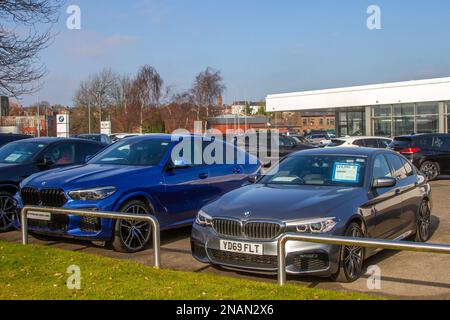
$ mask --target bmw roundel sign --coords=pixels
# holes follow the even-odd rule
[[[59,115],[58,118],[58,123],[64,123],[66,122],[66,118],[65,115]]]

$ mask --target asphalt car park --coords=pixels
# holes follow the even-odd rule
[[[370,290],[367,285],[368,275],[353,283],[349,284],[335,283],[328,279],[306,277],[288,276],[289,283],[310,287],[343,291],[355,291],[403,299],[450,299],[450,260],[448,256],[419,253],[383,251],[366,261],[365,268],[376,265],[380,268],[382,277],[380,290]],[[259,281],[276,282],[276,277],[272,276],[257,275],[232,271],[206,265],[196,261],[192,256],[190,242],[190,227],[181,229],[163,232],[161,237],[162,259],[162,267],[181,271],[202,272],[240,278],[247,278]],[[432,183],[434,203],[432,223],[432,237],[429,243],[437,243],[446,244],[450,243],[450,177],[444,177]],[[119,253],[104,247],[102,243],[95,243],[64,240],[58,240],[44,242],[31,238],[31,243],[37,243],[66,250],[81,251],[86,253],[136,261],[150,266],[153,262],[153,253],[151,249],[133,254]],[[21,242],[21,234],[16,231],[0,235],[0,240]]]

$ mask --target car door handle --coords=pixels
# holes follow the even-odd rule
[[[198,176],[200,177],[198,178],[203,180],[208,178],[209,176],[209,174],[207,173],[202,173]]]
[[[400,193],[402,193],[400,189],[396,189],[398,190],[395,190],[395,195],[398,196],[402,194]]]
[[[234,168],[233,171],[234,174],[239,174],[243,171],[239,168]]]

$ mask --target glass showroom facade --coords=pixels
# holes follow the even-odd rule
[[[365,135],[366,129],[366,125],[365,108],[355,108],[336,112],[337,125],[336,126],[336,131],[338,134],[338,136],[358,136]]]
[[[305,126],[297,123],[295,114],[309,112],[322,112],[335,117],[335,128],[323,128],[330,132],[334,131],[337,136],[359,136],[366,135],[390,137],[413,134],[434,133],[450,133],[450,77],[418,80],[361,86],[308,91],[268,95],[266,99],[266,112],[282,114],[275,118],[286,120],[281,125],[288,124],[299,130],[305,131]]]
[[[402,135],[428,133],[450,133],[450,102],[423,102],[419,103],[395,104],[360,107],[339,108],[329,109],[328,114],[335,114],[335,130],[331,130],[330,126],[321,126],[317,124],[313,127],[302,124],[294,120],[303,115],[304,117],[304,112],[277,112],[274,123],[281,127],[284,125],[297,128],[299,132],[306,131],[303,129],[323,129],[329,131],[335,131],[336,135],[341,137],[346,136],[361,136],[368,135],[388,137],[393,137]],[[307,118],[303,118],[304,123]],[[280,120],[284,117],[284,121]]]
[[[445,128],[440,128],[440,102],[430,102],[428,103],[415,103],[405,104],[383,105],[372,107],[372,112],[373,134],[379,136],[385,136],[389,137],[417,133],[440,133]]]

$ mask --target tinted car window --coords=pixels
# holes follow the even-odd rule
[[[311,134],[310,139],[321,139],[326,140],[328,137],[326,135],[322,134],[317,134],[319,135],[312,135]]]
[[[335,147],[342,146],[345,142],[345,140],[333,139],[331,143],[332,144],[327,145],[331,147]]]
[[[443,140],[443,144],[442,149],[446,151],[450,151],[450,136],[442,136],[441,139]]]
[[[397,148],[406,148],[412,146],[413,142],[413,139],[409,137],[399,137],[395,138],[391,145],[392,147]]]
[[[364,140],[366,147],[371,148],[379,148],[378,140],[376,139],[367,139],[365,140]]]
[[[405,170],[404,164],[402,160],[399,156],[392,154],[388,154],[387,157],[388,160],[393,169],[394,173],[394,178],[403,179],[407,178],[406,168]]]
[[[88,163],[93,164],[107,164],[122,165],[139,166],[156,165],[160,163],[171,145],[170,141],[160,139],[144,140],[125,140],[118,142],[96,156]]]
[[[30,138],[29,136],[15,135],[0,135],[0,147],[5,145],[11,142],[12,142],[16,141]]]
[[[443,136],[433,135],[428,135],[424,136],[420,136],[416,137],[415,141],[415,145],[423,149],[433,149],[440,150],[444,149],[445,146],[447,141],[447,137]]]
[[[379,179],[388,177],[392,177],[391,169],[390,168],[386,159],[383,155],[378,155],[380,156],[377,156],[374,162],[373,174],[373,178],[375,179]]]
[[[7,145],[1,148],[0,149],[0,163],[15,164],[26,163],[30,161],[42,151],[46,148],[46,144],[35,143],[25,142],[19,141],[21,142],[14,142]]]
[[[76,137],[81,139],[90,140],[98,142],[102,142],[101,141],[102,136],[100,135],[78,135],[80,136],[76,136]]]
[[[355,140],[353,143],[353,144],[361,147],[365,147],[365,143],[364,140]]]
[[[50,147],[48,151],[45,152],[44,158],[51,160],[52,163],[56,165],[68,165],[78,163],[77,159],[76,144],[74,143],[61,143]]]
[[[391,143],[391,141],[389,140],[383,139],[379,139],[381,140],[378,140],[379,147],[382,148],[386,148],[384,149],[388,148]]]
[[[79,156],[78,162],[84,162],[89,158],[91,158],[104,148],[101,146],[96,144],[88,143],[79,143],[78,145],[80,157]]]
[[[409,177],[414,175],[414,170],[412,166],[409,162],[402,158],[401,160],[402,160],[404,166],[404,170],[405,170],[407,176]]]
[[[433,149],[442,150],[444,146],[445,142],[444,137],[440,136],[434,136],[432,140],[432,147]]]

